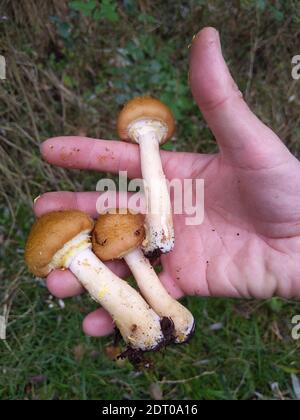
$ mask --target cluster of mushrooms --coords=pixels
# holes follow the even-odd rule
[[[156,99],[148,97],[137,97],[125,105],[118,118],[118,131],[121,139],[138,143],[140,148],[141,164],[147,207],[146,216],[132,213],[127,209],[115,209],[99,216],[97,221],[92,220],[86,213],[74,210],[52,212],[44,215],[34,223],[25,248],[25,259],[29,269],[35,276],[46,277],[53,269],[69,269],[89,293],[93,299],[101,304],[111,315],[129,350],[138,352],[153,351],[171,342],[184,343],[190,338],[194,330],[194,319],[190,311],[168,294],[147,257],[154,256],[172,251],[174,244],[174,232],[172,218],[172,211],[168,189],[160,158],[159,146],[170,138],[174,130],[174,120],[171,112],[166,106]],[[123,258],[130,269],[138,285],[138,291],[108,269],[104,262]]]

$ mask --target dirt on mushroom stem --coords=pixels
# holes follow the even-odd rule
[[[148,369],[154,366],[152,364],[144,355],[151,352],[157,352],[161,350],[170,344],[174,343],[175,337],[175,329],[173,321],[167,317],[163,317],[160,322],[164,338],[157,346],[157,347],[149,351],[145,351],[133,348],[129,346],[119,355],[118,354],[117,359],[123,359],[127,358],[130,363],[138,370]],[[115,336],[119,340],[121,337],[121,335],[116,327],[115,332]]]

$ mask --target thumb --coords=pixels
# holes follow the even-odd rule
[[[208,124],[215,136],[221,151],[224,157],[243,167],[255,168],[273,166],[281,163],[292,157],[288,150],[277,136],[250,111],[230,73],[222,54],[219,34],[215,28],[205,28],[198,33],[193,42],[191,52],[189,78],[193,95]]]

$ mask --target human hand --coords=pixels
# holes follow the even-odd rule
[[[232,79],[222,56],[218,34],[213,28],[206,28],[199,33],[192,46],[189,78],[192,92],[219,145],[220,153],[213,155],[184,153],[162,152],[163,167],[168,178],[203,178],[205,182],[205,218],[203,224],[196,226],[185,226],[185,215],[174,215],[176,242],[174,251],[160,257],[163,271],[160,277],[168,291],[177,298],[185,294],[205,296],[220,296],[254,298],[268,298],[275,295],[290,298],[300,298],[300,163],[288,150],[275,134],[258,119],[249,109]],[[127,171],[130,178],[141,177],[138,146],[122,142],[89,139],[80,137],[61,137],[45,141],[41,148],[44,159],[57,166],[112,172]],[[87,212],[96,218],[96,203],[99,193],[83,193],[57,192],[43,194],[34,205],[37,217],[48,211],[76,208]],[[48,276],[47,285],[51,293],[62,298],[72,296],[83,292],[82,288],[69,271],[55,271]],[[99,309],[86,317],[83,324],[84,331],[90,335],[97,336],[109,334],[113,328],[112,320],[103,309]],[[108,263],[110,268],[123,278],[129,273],[122,262]]]

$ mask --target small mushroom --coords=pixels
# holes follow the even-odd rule
[[[157,349],[164,339],[161,329],[159,316],[152,310],[139,293],[126,282],[118,277],[105,266],[95,255],[92,251],[90,235],[95,223],[88,215],[79,211],[61,211],[46,214],[36,221],[31,230],[25,249],[25,259],[29,269],[35,276],[45,277],[54,269],[67,268],[71,271],[88,291],[93,299],[100,303],[111,315],[125,341],[131,348],[146,351]]]
[[[136,280],[142,295],[153,309],[158,314],[163,318],[168,318],[174,323],[174,336],[176,343],[182,343],[187,341],[191,336],[194,330],[194,318],[190,311],[177,301],[170,296],[161,283],[155,271],[148,260],[144,255],[140,247],[143,241],[145,235],[144,226],[144,216],[140,214],[132,214],[123,209],[101,215],[96,222],[92,235],[93,251],[102,261],[106,261],[116,259],[123,258],[131,270]]]
[[[160,145],[166,142],[173,134],[175,126],[175,121],[169,108],[158,100],[150,97],[136,97],[125,105],[118,117],[117,126],[119,137],[124,140],[139,144],[141,160],[141,167],[147,206],[146,225],[146,237],[142,245],[144,252],[147,256],[157,255],[171,251],[174,246],[174,231],[172,217],[172,210],[168,187],[162,166],[160,155]]]

